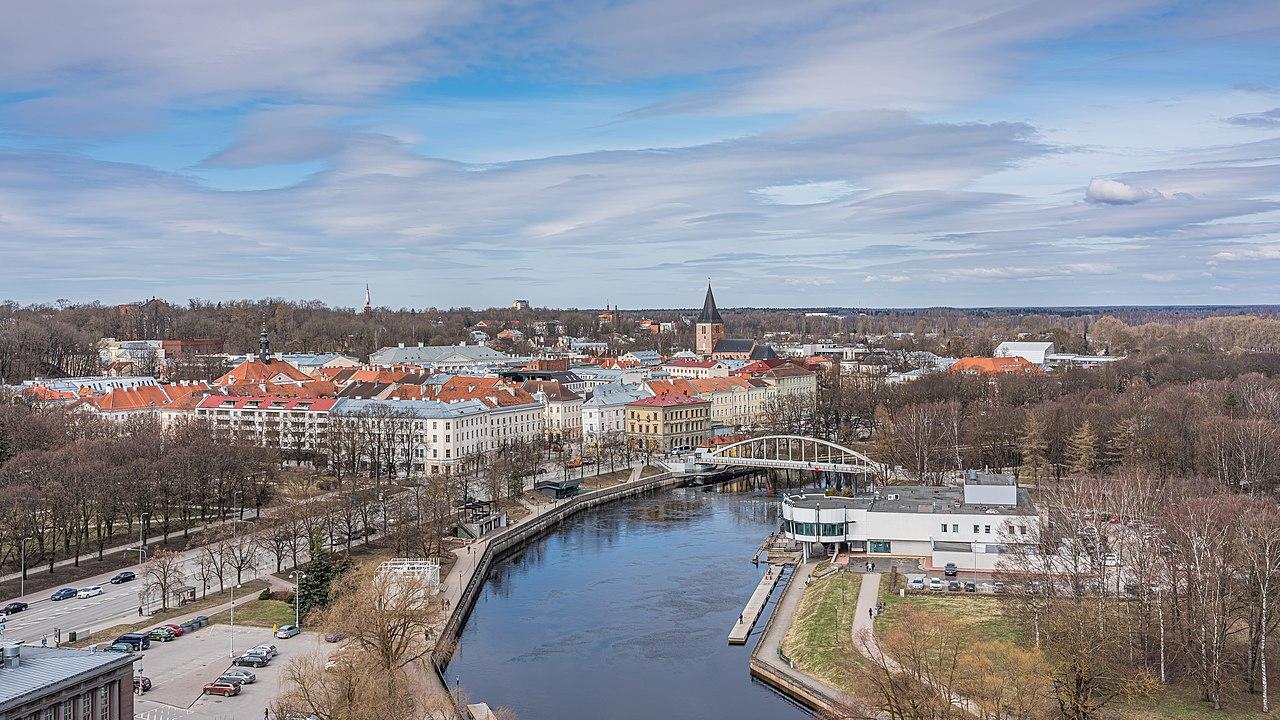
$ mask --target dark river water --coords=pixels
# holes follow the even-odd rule
[[[763,616],[747,646],[728,646],[726,636],[764,572],[749,561],[764,536],[777,526],[777,501],[760,493],[725,493],[687,488],[660,492],[588,510],[568,520],[550,534],[495,566],[462,633],[460,646],[445,674],[451,686],[458,680],[470,699],[513,708],[521,720],[649,720],[661,718],[748,720],[785,720],[811,717],[749,676],[748,658],[767,617]]]

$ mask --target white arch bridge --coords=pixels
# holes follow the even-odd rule
[[[816,470],[824,472],[869,475],[884,475],[888,467],[854,450],[832,442],[815,438],[790,435],[770,435],[752,438],[713,449],[698,448],[695,455],[695,462],[702,467],[723,466],[797,470]]]

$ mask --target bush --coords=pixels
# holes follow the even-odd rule
[[[267,600],[271,599],[271,588],[264,588],[257,598],[260,600]]]

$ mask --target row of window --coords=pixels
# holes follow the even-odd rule
[[[95,690],[87,692],[76,698],[66,700],[57,705],[43,709],[28,716],[25,720],[118,720],[120,711],[115,705],[115,698],[119,685],[117,680]]]
[[[946,523],[941,523],[940,528],[942,533],[960,533],[960,526],[957,522],[949,525]],[[973,524],[973,534],[991,534],[992,530],[992,525],[985,525]],[[1013,534],[1015,526],[1019,534],[1023,535],[1027,534],[1027,527],[1022,525],[1014,526],[1009,526],[1010,534]]]

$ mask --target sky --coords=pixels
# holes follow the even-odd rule
[[[376,305],[392,307],[499,307],[518,297],[546,307],[695,307],[709,279],[722,306],[865,307],[1280,303],[1280,4],[1274,0],[1017,2],[1009,0],[791,0],[480,1],[436,0],[249,0],[86,3],[52,0],[9,7],[0,35],[0,296],[24,303],[287,297],[356,307],[368,282]]]

